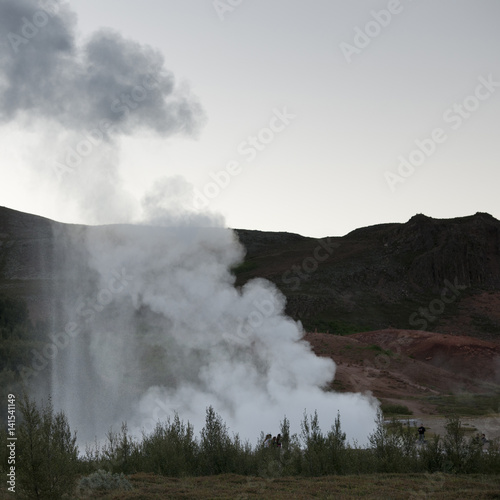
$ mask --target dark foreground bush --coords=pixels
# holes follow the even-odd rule
[[[77,471],[89,475],[80,482],[80,490],[94,490],[121,487],[124,483],[120,475],[141,472],[173,476],[207,476],[230,473],[269,479],[288,476],[316,476],[385,473],[477,473],[498,474],[500,470],[500,446],[498,441],[491,442],[487,447],[466,436],[458,417],[449,417],[446,427],[447,431],[444,437],[437,436],[423,444],[418,442],[415,428],[408,423],[393,420],[388,426],[379,412],[375,430],[369,437],[369,444],[363,448],[347,442],[338,414],[329,431],[323,432],[316,412],[312,415],[304,415],[300,435],[291,434],[286,416],[280,426],[281,446],[264,444],[264,432],[255,447],[241,442],[237,434],[231,436],[225,422],[211,407],[207,408],[205,425],[197,438],[190,423],[184,423],[177,415],[165,422],[159,422],[151,434],[143,434],[142,439],[131,438],[124,423],[120,433],[108,432],[108,442],[88,450],[85,457],[77,458],[75,440],[63,414],[54,414],[50,404],[39,410],[33,402],[27,401],[21,406],[24,419],[19,431],[20,486],[28,498],[61,498],[63,494],[75,492],[75,475]]]
[[[21,420],[18,430],[18,450],[16,471],[18,471],[19,491],[25,498],[56,500],[74,490],[78,469],[78,455],[76,443],[76,435],[72,434],[66,417],[62,412],[54,413],[51,401],[38,408],[34,401],[24,398],[19,404]]]

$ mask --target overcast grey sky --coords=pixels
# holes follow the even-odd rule
[[[295,232],[311,236],[342,235],[358,227],[387,222],[404,222],[417,212],[444,219],[484,211],[500,219],[500,206],[497,193],[500,174],[500,3],[496,0],[344,0],[70,0],[69,7],[78,16],[74,20],[65,9],[66,23],[75,22],[75,60],[82,57],[83,47],[95,47],[94,62],[107,47],[105,38],[85,46],[96,29],[110,28],[126,39],[154,48],[164,57],[164,67],[173,74],[161,80],[161,95],[176,101],[175,110],[168,106],[152,119],[137,114],[155,111],[142,106],[150,98],[148,83],[138,79],[132,101],[115,93],[100,100],[91,113],[85,103],[93,97],[94,81],[83,73],[90,65],[66,67],[64,99],[75,101],[57,116],[59,129],[51,130],[49,111],[43,111],[43,129],[30,118],[31,108],[19,98],[22,110],[14,113],[4,101],[0,131],[1,159],[0,204],[64,221],[91,223],[99,221],[71,205],[71,196],[85,180],[84,172],[72,186],[46,180],[54,175],[54,166],[87,139],[67,115],[85,116],[89,124],[99,109],[128,107],[123,133],[114,135],[112,153],[100,144],[81,164],[100,154],[100,164],[112,154],[117,168],[98,185],[119,186],[120,204],[115,203],[101,222],[136,220],[140,215],[140,200],[161,177],[183,176],[195,199],[169,184],[176,210],[188,204],[188,210],[220,212],[230,227]],[[39,25],[34,36],[15,14],[4,15],[14,0],[0,0],[4,14],[1,50],[9,52],[7,63],[0,66],[0,89],[4,100],[14,99],[6,90],[7,70],[53,30],[62,8],[45,23],[43,15],[28,19]],[[88,205],[96,205],[109,192],[91,182],[84,196]],[[31,3],[50,13],[51,0]],[[18,67],[14,84],[22,87],[23,75]],[[60,129],[73,133],[61,140]],[[165,119],[167,113],[176,113],[173,122]],[[44,78],[42,69],[37,77],[42,88]],[[26,39],[28,43],[12,36],[12,32]],[[107,63],[111,75],[114,64]]]

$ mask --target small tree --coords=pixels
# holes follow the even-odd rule
[[[47,404],[38,409],[35,402],[25,396],[19,405],[22,420],[18,430],[18,441],[19,451],[18,455],[19,487],[22,494],[31,499],[59,499],[65,494],[74,490],[77,471],[77,462],[78,452],[76,444],[76,434],[72,434],[66,417],[63,412],[55,413],[50,398]]]
[[[180,476],[196,473],[197,456],[198,446],[193,434],[193,428],[190,423],[184,424],[176,413],[172,422],[169,416],[166,422],[158,422],[151,434],[143,436],[142,447],[142,470],[170,476]]]
[[[327,435],[327,442],[329,462],[328,465],[328,473],[343,473],[346,468],[346,434],[341,430],[340,413],[338,412],[335,421]]]
[[[375,472],[404,472],[408,462],[405,456],[403,443],[407,440],[402,438],[401,433],[404,433],[402,426],[399,432],[389,432],[384,423],[383,413],[378,409],[376,421],[378,427],[369,437],[369,441],[371,445],[372,452],[374,452],[376,468]],[[393,426],[397,427],[397,422],[393,421]]]
[[[479,467],[481,456],[481,445],[465,437],[465,431],[462,426],[459,416],[451,416],[447,418],[445,426],[447,432],[443,440],[443,446],[446,458],[445,466],[446,472],[465,473],[476,472]]]
[[[304,474],[314,476],[326,474],[329,467],[329,461],[327,445],[327,439],[323,434],[320,427],[317,412],[316,410],[313,415],[308,418],[305,412],[301,425],[301,438],[304,445],[303,462],[302,470]]]
[[[290,423],[286,416],[280,424],[280,429],[282,444],[282,448],[280,454],[280,461],[282,465],[282,471],[283,475],[295,475],[300,471],[301,467],[302,453],[300,448],[300,444],[296,435],[297,434],[290,435]]]
[[[231,442],[226,425],[220,416],[215,411],[211,405],[206,409],[206,418],[205,425],[200,434],[200,465],[202,474],[211,475],[231,472],[229,460]]]
[[[421,447],[419,454],[419,461],[422,465],[423,469],[430,473],[439,472],[443,470],[444,457],[443,447],[442,449],[441,439],[439,435],[437,435],[427,442],[426,446]]]
[[[122,422],[120,432],[116,432],[110,429],[106,435],[108,442],[102,448],[102,465],[111,472],[119,472],[127,474],[133,473],[137,471],[140,463],[140,452],[139,445],[130,435],[128,431],[128,427],[126,422]],[[89,456],[89,450],[87,450],[87,456]]]

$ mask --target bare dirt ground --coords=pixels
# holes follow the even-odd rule
[[[332,358],[337,365],[337,372],[330,389],[340,391],[369,392],[386,404],[404,405],[413,413],[409,418],[426,427],[429,434],[445,434],[445,417],[442,410],[449,398],[458,397],[463,405],[475,405],[475,396],[485,397],[486,401],[481,415],[460,415],[464,428],[471,433],[485,433],[489,440],[500,436],[500,406],[496,397],[500,395],[500,343],[470,337],[411,330],[388,329],[345,336],[320,333],[308,333],[305,337],[317,355]]]

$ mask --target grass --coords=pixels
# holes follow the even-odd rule
[[[92,498],[100,498],[104,500],[160,499],[274,499],[278,500],[299,499],[348,499],[352,498],[375,499],[385,498],[396,499],[421,498],[450,499],[464,498],[485,499],[500,498],[500,476],[427,474],[389,474],[342,476],[327,476],[315,478],[289,477],[282,478],[264,477],[249,477],[232,474],[204,477],[171,478],[142,473],[128,476],[134,487],[134,491],[99,494],[94,494]]]
[[[413,413],[407,406],[403,405],[386,403],[381,403],[381,409],[385,417],[386,416],[411,415],[413,415]]]
[[[430,396],[426,398],[428,402],[436,406],[438,412],[444,415],[449,415],[454,414],[464,416],[485,416],[494,413],[498,413],[500,408],[500,394],[462,394],[458,395],[448,395]]]
[[[367,349],[375,351],[378,354],[384,354],[390,357],[394,357],[395,356],[393,352],[390,350],[385,350],[381,347],[379,345],[374,344],[364,347],[361,348],[363,349]]]
[[[345,321],[339,320],[303,318],[303,324],[306,331],[313,332],[315,331],[323,333],[328,333],[342,336],[360,332],[369,331],[370,327],[363,326]]]
[[[236,266],[231,269],[232,273],[236,276],[249,272],[253,271],[257,269],[258,265],[255,261],[251,260],[247,260]]]

